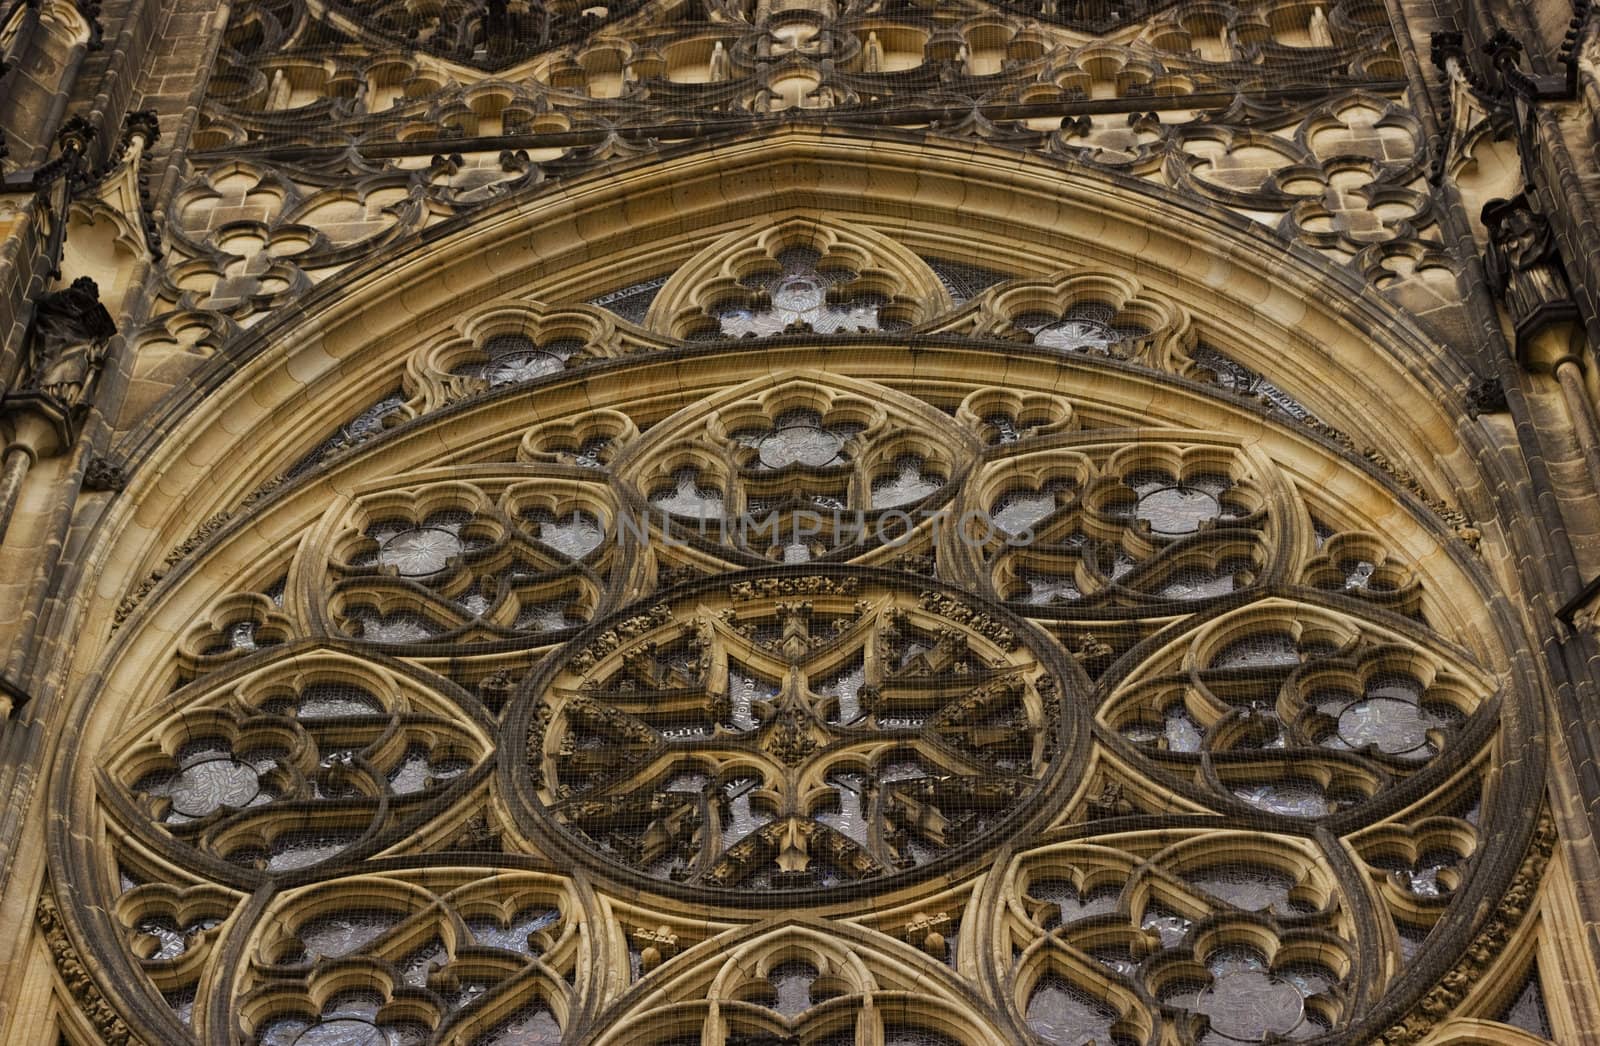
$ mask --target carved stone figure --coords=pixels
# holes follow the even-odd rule
[[[709,65],[709,78],[711,82],[725,82],[731,78],[731,60],[721,40],[714,43]]]
[[[863,71],[875,73],[882,71],[884,55],[883,48],[877,33],[874,31],[869,33],[864,52]]]
[[[1492,288],[1504,299],[1521,343],[1551,324],[1572,319],[1577,313],[1548,218],[1534,210],[1524,193],[1509,200],[1493,200],[1484,207],[1482,218],[1489,235],[1487,266]]]
[[[283,110],[289,108],[292,92],[292,87],[281,68],[274,71],[267,94],[265,109],[271,111]]]
[[[120,491],[126,486],[127,480],[125,469],[118,461],[97,455],[90,459],[85,468],[83,483],[85,489],[92,491]]]
[[[104,357],[108,341],[116,332],[115,323],[99,301],[97,285],[89,277],[79,277],[68,288],[45,296],[39,303],[35,314],[28,355],[28,375],[25,388],[42,392],[65,411],[82,404]]]
[[[1508,407],[1505,390],[1501,380],[1498,376],[1478,378],[1467,390],[1466,395],[1470,416],[1475,417],[1481,414],[1492,414],[1506,411]]]
[[[1317,47],[1331,47],[1335,46],[1327,18],[1322,7],[1318,6],[1313,10],[1308,27],[1308,33],[1311,44]]]

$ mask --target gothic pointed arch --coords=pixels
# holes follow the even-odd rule
[[[1463,368],[1394,303],[1311,250],[1266,250],[1238,215],[1206,213],[1100,172],[1061,173],[1008,155],[792,129],[509,196],[383,264],[357,262],[234,334],[123,443],[131,477],[83,552],[115,595],[75,619],[78,739],[55,767],[51,926],[106,963],[95,990],[140,1041],[336,1042],[900,1042],[1413,1041],[1439,991],[1491,934],[1514,934],[1529,914],[1504,902],[1550,855],[1540,680],[1492,565],[1482,437],[1450,423]],[[1402,416],[1377,420],[1375,388]],[[871,152],[874,179],[849,178]]]
[[[1588,0],[61,0],[0,0],[0,793],[0,1040],[20,1046],[1197,1046],[1583,1042],[1600,1035],[1600,774],[1600,500],[1600,265],[1593,252],[1600,26]]]

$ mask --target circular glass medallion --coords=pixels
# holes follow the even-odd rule
[[[491,386],[515,384],[563,369],[564,361],[556,355],[542,351],[531,351],[513,354],[494,360],[486,371],[485,378]]]
[[[795,464],[816,467],[828,465],[836,459],[845,442],[840,436],[826,429],[810,425],[793,425],[780,428],[763,438],[759,445],[760,463],[770,469],[779,469]]]
[[[211,759],[186,767],[170,791],[172,810],[187,817],[203,817],[225,806],[237,808],[247,805],[259,794],[259,779],[254,767],[230,759]]]
[[[324,1021],[307,1029],[295,1039],[295,1046],[388,1046],[389,1038],[375,1025],[365,1020],[353,1018],[338,1018]]]
[[[402,576],[419,577],[434,574],[445,568],[451,558],[462,552],[462,544],[459,538],[449,530],[433,527],[419,527],[400,532],[386,540],[380,548],[379,559],[382,564],[395,567]]]
[[[1103,324],[1091,320],[1079,319],[1067,319],[1047,326],[1037,331],[1034,336],[1034,343],[1070,351],[1094,350],[1103,352],[1120,340],[1116,332]]]
[[[1304,999],[1297,987],[1262,970],[1242,969],[1220,975],[1201,995],[1197,1009],[1208,1016],[1213,1031],[1230,1039],[1241,1042],[1261,1042],[1272,1036],[1285,1036],[1303,1021]]]
[[[1341,713],[1338,722],[1339,737],[1353,749],[1359,750],[1373,744],[1384,754],[1397,755],[1414,751],[1426,744],[1428,724],[1424,713],[1412,702],[1390,697],[1375,697],[1350,704]]]
[[[819,308],[824,302],[826,286],[820,277],[809,275],[788,275],[779,280],[771,289],[770,298],[775,309],[802,313]]]
[[[1154,532],[1167,535],[1180,535],[1198,532],[1202,524],[1221,516],[1221,507],[1217,498],[1208,492],[1191,487],[1170,486],[1151,491],[1139,498],[1135,511],[1136,518],[1147,521]]]

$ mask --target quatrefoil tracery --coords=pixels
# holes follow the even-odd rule
[[[1479,745],[1485,717],[1495,709],[1490,682],[1452,664],[1449,655],[1402,633],[1365,625],[1331,611],[1266,602],[1222,617],[1150,658],[1101,710],[1104,720],[1149,757],[1223,801],[1235,800],[1265,812],[1288,817],[1320,817],[1356,807],[1424,770],[1448,747]]]
[[[570,1020],[573,990],[567,981],[577,964],[582,907],[566,881],[554,876],[505,870],[492,874],[462,868],[370,876],[365,881],[365,906],[354,910],[341,903],[335,888],[315,888],[284,903],[256,945],[241,994],[241,1014],[256,1044],[337,1043],[426,1043],[436,1027],[472,1028],[470,1041],[484,1043],[559,1042],[563,1023]]]
[[[1050,1042],[1141,1041],[1157,1017],[1187,1030],[1206,1042],[1258,1042],[1320,1034],[1335,1026],[1348,1003],[1345,982],[1353,960],[1352,924],[1338,887],[1303,844],[1277,839],[1204,833],[1171,842],[1170,837],[1130,834],[1110,845],[1072,844],[1041,849],[1021,858],[1009,932],[1021,952],[1013,982],[1030,1028]]]
[[[952,428],[947,417],[919,401],[884,389],[817,375],[797,374],[768,388],[737,387],[684,411],[655,428],[618,460],[617,473],[666,547],[687,543],[697,551],[688,556],[713,556],[745,565],[775,561],[793,563],[860,555],[887,543],[913,550],[927,546],[930,514],[949,494],[976,443],[971,435]],[[930,441],[912,435],[930,428],[947,432],[950,439]]]
[[[602,488],[573,481],[524,481],[493,488],[443,482],[411,493],[391,492],[361,502],[337,545],[330,567],[335,579],[329,606],[335,624],[347,634],[385,643],[469,642],[566,632],[591,617],[600,602],[615,558],[609,542],[615,510]]]
[[[289,875],[336,858],[353,847],[372,845],[410,822],[451,787],[459,789],[483,766],[493,745],[479,724],[459,721],[460,714],[413,683],[342,656],[291,649],[286,658],[297,670],[287,679],[271,664],[259,665],[231,682],[194,684],[203,691],[192,703],[152,724],[150,740],[124,755],[112,769],[134,804],[185,846],[243,869],[248,877]]]
[[[1110,606],[1190,602],[1231,594],[1247,587],[1270,566],[1265,539],[1276,528],[1259,483],[1248,476],[1244,462],[1223,448],[1145,448],[1118,451],[1105,458],[1093,446],[1027,454],[994,461],[974,486],[987,501],[988,518],[1013,536],[1026,535],[1027,541],[1011,540],[993,556],[993,576],[1000,595],[1021,603],[1086,612]]]

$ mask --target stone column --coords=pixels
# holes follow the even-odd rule
[[[2,545],[22,490],[24,481],[34,460],[34,453],[26,447],[18,444],[13,444],[8,447],[0,464],[0,545]]]

